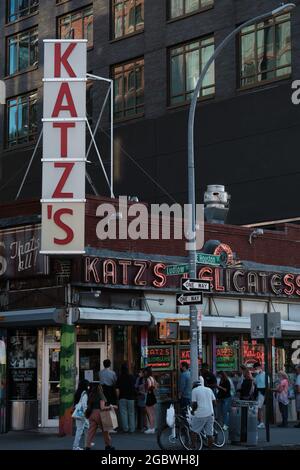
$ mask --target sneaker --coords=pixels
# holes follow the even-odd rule
[[[227,425],[223,425],[223,430],[226,431],[228,430],[228,426]]]
[[[150,428],[145,431],[143,432],[146,434],[154,434],[155,433],[155,429],[154,428]]]
[[[78,447],[74,447],[73,450],[80,451],[85,449]]]
[[[119,432],[115,429],[113,429],[109,432],[112,433],[116,433]]]
[[[95,446],[95,442],[91,442],[91,446]]]
[[[258,424],[257,427],[259,429],[264,429],[265,428],[265,424],[262,422]]]
[[[105,449],[106,450],[112,451],[115,450],[115,447],[111,446],[106,446]]]

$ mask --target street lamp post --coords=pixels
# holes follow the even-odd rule
[[[231,40],[238,33],[245,27],[263,20],[270,17],[274,17],[284,13],[290,12],[296,6],[293,3],[281,4],[278,8],[253,18],[243,23],[233,31],[222,41],[204,67],[201,73],[194,91],[192,97],[189,110],[188,131],[188,201],[190,210],[189,213],[189,234],[192,239],[189,248],[189,274],[191,278],[196,278],[196,231],[195,208],[195,176],[194,153],[194,121],[198,95],[201,89],[203,81],[208,70],[211,65],[225,47]],[[190,305],[190,357],[191,377],[193,382],[198,379],[198,345],[197,332],[198,327],[197,316],[197,309],[195,305]],[[200,317],[199,324],[199,331],[202,335],[202,321]]]

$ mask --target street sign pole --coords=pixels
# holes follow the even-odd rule
[[[265,400],[266,420],[265,418],[266,424],[266,438],[267,442],[270,442],[270,404],[269,381],[269,350],[268,327],[268,315],[264,313],[264,345],[265,367]]]

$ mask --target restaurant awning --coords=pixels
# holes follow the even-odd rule
[[[76,323],[81,324],[85,323],[86,324],[95,323],[123,325],[137,324],[140,325],[148,325],[151,321],[151,315],[149,312],[142,310],[133,310],[111,309],[103,309],[84,307],[86,308],[78,308],[79,315]]]
[[[33,309],[14,311],[4,311],[0,312],[0,327],[14,327],[12,326],[21,327],[40,326],[57,324],[58,323],[64,323],[65,317],[65,309],[49,308],[43,309]]]

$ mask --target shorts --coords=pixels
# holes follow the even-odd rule
[[[203,430],[207,436],[213,436],[213,434],[214,416],[212,415],[207,417],[202,418],[195,416],[192,417],[191,426],[191,430],[199,435]]]
[[[261,409],[263,407],[265,399],[265,396],[260,392],[258,392],[257,403],[258,401],[258,408]]]

